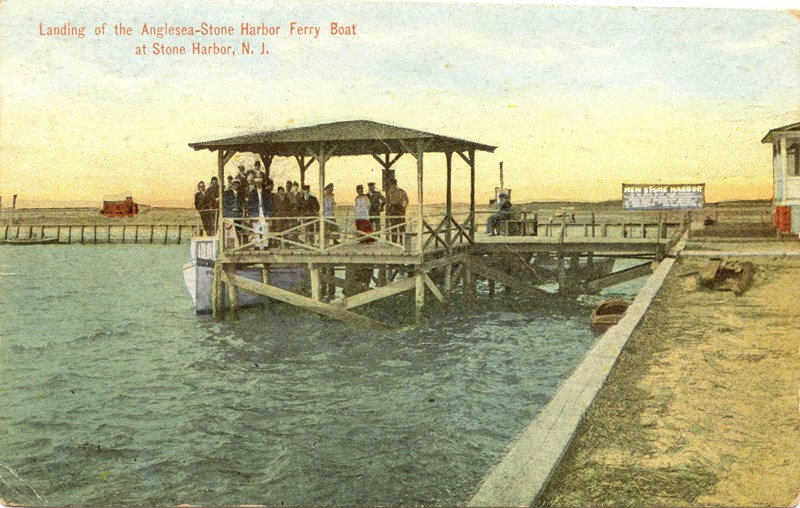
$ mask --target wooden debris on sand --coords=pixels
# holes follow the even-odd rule
[[[701,285],[707,288],[719,290],[731,290],[735,295],[740,295],[752,285],[753,279],[755,272],[755,267],[751,261],[736,261],[724,260],[720,258],[712,258],[699,272]]]

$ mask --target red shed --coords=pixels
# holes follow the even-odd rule
[[[102,214],[108,217],[134,217],[138,212],[138,204],[134,202],[131,196],[127,196],[124,200],[119,201],[111,200],[104,200],[102,210]]]

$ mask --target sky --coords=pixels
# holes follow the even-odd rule
[[[366,119],[498,146],[495,152],[477,154],[477,198],[480,203],[492,197],[500,161],[515,201],[621,199],[621,183],[705,183],[707,201],[772,198],[771,148],[759,142],[768,130],[800,120],[800,19],[783,10],[523,5],[506,3],[298,2],[227,1],[167,2],[122,0],[37,2],[6,0],[0,3],[0,195],[6,205],[18,193],[18,206],[100,205],[103,198],[131,192],[138,202],[158,206],[191,206],[196,183],[216,175],[216,155],[188,148],[188,143],[239,134],[343,120]],[[377,164],[369,157],[332,159],[326,177],[336,183],[338,202],[353,201],[355,184],[380,180]],[[142,25],[199,26],[203,22],[235,28],[235,36],[142,36]],[[425,157],[425,201],[444,201],[444,156],[434,153]],[[405,155],[396,166],[400,185],[416,197],[415,160]],[[453,200],[468,201],[468,168],[455,158]],[[233,46],[236,56],[191,55],[192,42]],[[272,172],[276,179],[300,179],[295,160],[275,159]],[[242,22],[280,26],[277,36],[241,36]],[[85,37],[40,35],[64,24],[85,28]],[[188,55],[153,55],[153,43],[187,47]],[[289,34],[291,24],[320,27],[319,37]],[[356,35],[331,36],[330,22],[356,27]],[[263,41],[270,54],[241,55],[241,41],[249,40],[257,54]],[[230,164],[253,164],[252,154],[238,154]],[[113,34],[117,22],[134,29],[131,36]],[[316,182],[316,167],[307,174]],[[143,44],[148,54],[135,54]]]

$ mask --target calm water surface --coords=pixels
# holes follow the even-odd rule
[[[463,502],[516,434],[522,430],[596,340],[587,327],[591,306],[574,302],[565,306],[509,295],[490,301],[484,296],[475,312],[435,313],[422,327],[387,333],[358,330],[278,304],[244,310],[238,323],[215,323],[205,316],[195,317],[179,271],[189,254],[186,246],[0,246],[0,497],[14,503],[61,505],[237,504],[254,503],[277,505],[404,504],[450,505]],[[377,318],[409,322],[414,299],[399,298],[374,311]]]

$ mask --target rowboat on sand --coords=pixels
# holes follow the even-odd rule
[[[603,332],[615,325],[621,320],[627,310],[629,304],[626,300],[619,298],[610,298],[599,304],[594,310],[591,317],[590,328],[595,332]]]

